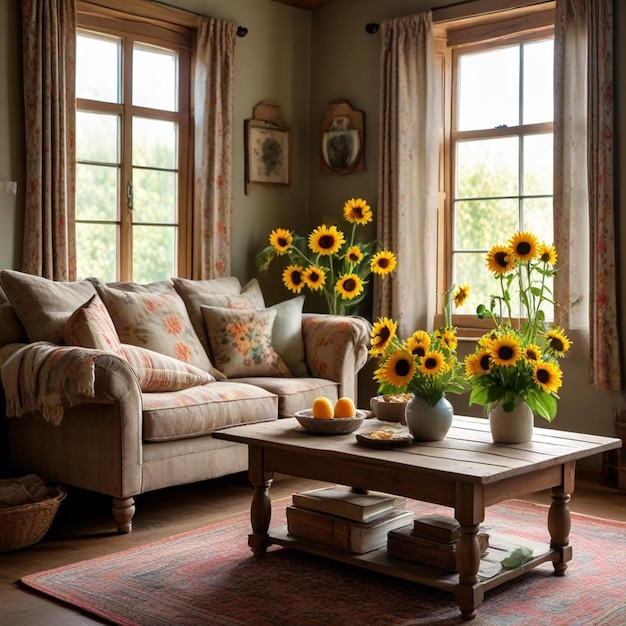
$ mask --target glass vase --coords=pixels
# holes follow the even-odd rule
[[[512,411],[508,412],[504,410],[502,403],[498,403],[490,407],[489,412],[489,422],[492,438],[494,443],[525,443],[531,441],[533,436],[534,416],[532,411],[526,402],[519,400],[514,406]]]
[[[448,432],[451,426],[454,413],[451,403],[443,396],[435,406],[431,406],[423,397],[415,395],[408,401],[405,412],[406,425],[416,441],[439,441],[444,439]]]

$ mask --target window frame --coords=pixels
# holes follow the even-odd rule
[[[150,16],[142,17],[81,1],[77,2],[77,33],[88,32],[119,37],[123,48],[121,73],[122,95],[120,103],[111,103],[81,98],[76,98],[76,111],[114,114],[121,116],[119,181],[116,232],[117,250],[116,281],[132,281],[132,253],[132,211],[127,204],[127,184],[133,180],[132,146],[132,121],[134,117],[176,121],[178,125],[177,168],[178,178],[177,191],[177,218],[174,223],[178,231],[175,260],[177,264],[176,275],[187,276],[191,274],[193,209],[193,135],[191,94],[192,90],[192,49],[195,30],[187,26],[164,21],[168,14],[167,10],[159,12],[159,19]],[[134,42],[174,51],[178,56],[178,111],[167,111],[132,105],[132,88],[130,67]],[[131,10],[143,5],[132,0],[129,4]],[[91,222],[75,219],[75,224]],[[175,18],[178,12],[173,10],[171,17]]]

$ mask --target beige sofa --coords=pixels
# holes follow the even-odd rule
[[[363,318],[302,313],[303,296],[267,308],[256,280],[243,287],[236,278],[196,281],[175,278],[146,286],[131,283],[106,285],[95,279],[70,283],[52,281],[9,270],[0,271],[0,370],[6,403],[6,429],[11,474],[37,473],[49,481],[103,493],[113,497],[113,514],[118,532],[131,532],[136,495],[161,488],[219,477],[247,469],[247,448],[211,437],[214,430],[226,427],[281,418],[309,406],[321,394],[335,400],[343,395],[357,399],[357,374],[367,360],[370,326]]]

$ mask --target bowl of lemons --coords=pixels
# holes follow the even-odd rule
[[[354,402],[349,398],[345,397],[339,398],[336,403],[325,397],[317,397],[311,408],[295,412],[295,417],[305,430],[311,433],[323,435],[335,435],[351,433],[358,429],[366,418],[366,413],[355,408]]]

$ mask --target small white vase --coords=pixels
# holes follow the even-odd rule
[[[498,403],[490,407],[489,412],[489,422],[492,438],[494,443],[525,443],[531,441],[533,436],[534,418],[533,412],[525,401],[520,401],[515,403],[512,411],[508,412],[504,410],[502,403]]]
[[[443,396],[435,406],[431,406],[423,397],[414,395],[407,403],[405,413],[405,420],[408,428],[415,440],[422,441],[438,441],[444,439],[448,432],[452,423],[454,412],[453,408],[450,402]]]

